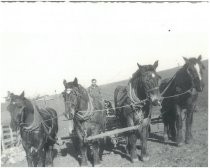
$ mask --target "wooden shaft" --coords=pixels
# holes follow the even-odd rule
[[[142,124],[140,125],[133,126],[119,129],[116,129],[111,131],[107,131],[107,132],[92,136],[87,137],[86,140],[89,141],[97,139],[99,139],[109,136],[122,133],[134,130],[136,130],[145,126],[149,123],[149,119],[147,118],[148,119],[144,119]]]

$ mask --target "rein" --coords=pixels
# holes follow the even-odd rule
[[[170,86],[173,81],[174,79],[175,81],[175,76],[176,78],[177,72],[170,80],[169,84],[167,86],[163,91],[161,94],[161,99],[168,99],[181,96],[187,94],[188,93],[192,93],[192,91],[194,83],[192,82],[192,86],[191,88],[184,92],[180,93],[170,96],[162,96],[167,90]],[[187,67],[187,73],[191,78],[191,79],[193,82],[193,78],[188,69]]]
[[[182,93],[173,95],[171,96],[161,96],[161,99],[167,99],[176,97],[184,95],[188,93],[191,93],[193,88],[191,88],[186,91]]]
[[[75,115],[76,118],[82,120],[87,120],[93,115],[95,111],[93,110],[94,108],[92,102],[92,100],[89,94],[88,93],[89,100],[88,105],[88,109],[83,111],[80,111],[78,110]]]
[[[48,138],[56,142],[57,141],[50,136],[50,132],[52,128],[48,126],[47,127],[46,121],[52,120],[51,121],[56,118],[57,118],[59,117],[55,117],[45,120],[44,121],[41,115],[40,115],[38,111],[36,111],[36,112],[39,116],[38,117],[42,120],[37,122],[40,122],[38,123],[33,123],[37,121],[34,121],[33,121],[31,125],[27,127],[25,127],[23,126],[30,123],[24,123],[23,121],[24,113],[23,109],[26,107],[22,107],[21,117],[21,121],[19,125],[21,125],[18,127],[21,127],[23,132],[30,133],[38,131],[36,132],[40,131],[38,129],[41,127],[39,126],[43,126],[44,130],[44,131],[47,135],[47,139]],[[35,116],[35,109],[38,107],[33,106],[34,108],[34,114]],[[35,118],[33,119],[35,120]]]

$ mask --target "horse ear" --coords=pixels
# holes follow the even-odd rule
[[[137,65],[140,70],[141,66],[138,62],[137,64]]]
[[[78,85],[78,80],[75,76],[75,78],[73,82],[75,85]]]
[[[24,94],[24,90],[20,95],[21,98],[24,98],[25,92]]]
[[[197,59],[199,61],[203,60],[202,59],[202,56],[200,54]]]
[[[153,64],[153,66],[155,70],[158,66],[158,60],[154,62],[156,63]]]
[[[183,57],[183,58],[186,64],[188,61],[189,60],[185,57]]]
[[[64,78],[63,83],[63,85],[66,87],[67,82]]]
[[[10,95],[8,96],[13,97],[14,95],[14,93],[10,93]]]

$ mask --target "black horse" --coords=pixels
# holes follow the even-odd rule
[[[159,93],[158,82],[161,77],[156,73],[156,69],[158,65],[158,60],[152,65],[146,65],[142,66],[137,63],[138,67],[139,67],[137,71],[133,74],[132,78],[128,81],[128,86],[118,86],[114,93],[114,99],[116,110],[116,116],[118,117],[121,127],[127,127],[136,125],[140,126],[138,130],[129,132],[127,135],[128,139],[128,143],[127,148],[130,154],[131,162],[138,161],[136,149],[136,144],[137,138],[141,138],[141,160],[144,161],[150,160],[147,151],[147,140],[149,132],[148,131],[150,123],[151,117],[151,109],[152,105],[160,105],[159,98]]]
[[[87,149],[90,149],[91,157],[93,165],[96,166],[100,165],[100,160],[102,159],[103,145],[104,147],[103,140],[95,140],[91,142],[87,142],[86,139],[89,136],[98,134],[105,131],[106,118],[106,114],[103,108],[102,102],[95,100],[96,102],[93,103],[93,101],[86,90],[86,89],[81,86],[78,82],[77,78],[75,78],[73,82],[69,82],[67,83],[65,79],[63,83],[65,87],[65,92],[64,90],[63,95],[65,103],[65,112],[68,119],[73,119],[74,123],[74,128],[72,132],[75,134],[75,138],[73,140],[74,146],[79,148],[78,149],[79,155],[81,157],[80,164],[82,166],[87,166]],[[95,106],[93,106],[94,103]]]
[[[29,167],[35,166],[45,166],[46,155],[47,156],[52,167],[53,165],[53,146],[56,141],[56,137],[58,130],[58,125],[57,114],[55,110],[51,108],[40,109],[29,100],[24,97],[24,91],[20,96],[12,94],[10,96],[10,102],[7,108],[10,113],[11,117],[11,123],[10,123],[12,130],[16,131],[20,129],[20,133],[23,147],[26,153],[27,162]]]
[[[176,72],[174,76],[170,79],[166,79],[161,82],[160,87],[160,91],[163,97],[161,112],[163,118],[164,126],[164,141],[167,141],[169,137],[176,142],[177,146],[181,146],[183,143],[182,131],[182,127],[184,120],[186,124],[185,143],[190,143],[192,139],[192,134],[193,112],[195,111],[197,98],[198,96],[198,92],[202,91],[204,87],[202,76],[202,72],[205,68],[201,61],[201,55],[197,58],[190,58],[188,59],[184,57],[185,63],[183,67]]]

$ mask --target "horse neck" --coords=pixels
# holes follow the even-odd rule
[[[183,66],[180,70],[179,69],[176,73],[171,79],[168,84],[167,83],[166,90],[162,92],[164,92],[163,96],[165,96],[177,94],[177,88],[181,89],[182,91],[182,92],[187,90],[191,88],[192,86],[192,82],[190,77],[188,73],[187,72],[185,65],[184,68]]]
[[[83,111],[88,109],[88,104],[90,103],[90,99],[88,94],[86,90],[85,89],[81,87],[80,91],[79,94],[80,92],[80,97],[79,101],[78,108],[79,111]]]
[[[187,71],[186,67],[181,68],[176,74],[175,79],[176,88],[177,86],[179,87],[183,90],[186,90],[191,88],[192,86],[192,80],[190,76]]]
[[[32,103],[28,100],[26,98],[25,102],[25,106],[23,119],[23,123],[26,123],[26,126],[29,126],[32,122],[33,124],[34,118],[34,109]]]

